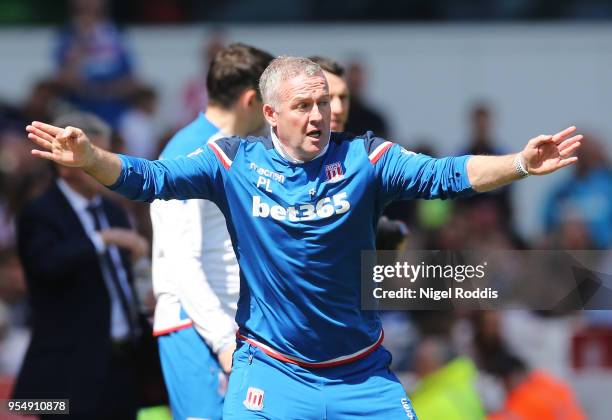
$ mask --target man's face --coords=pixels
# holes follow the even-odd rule
[[[303,74],[287,80],[281,83],[277,97],[279,101],[276,109],[267,104],[264,107],[264,112],[269,123],[274,127],[281,142],[293,157],[302,160],[309,160],[317,156],[329,142],[331,113],[327,81],[323,75],[308,76]]]
[[[344,131],[349,112],[349,92],[347,83],[343,78],[331,73],[323,71],[328,83],[331,108],[331,131]]]

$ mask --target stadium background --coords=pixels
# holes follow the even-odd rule
[[[459,154],[468,151],[473,136],[472,111],[476,105],[490,110],[489,148],[497,152],[514,152],[531,136],[576,124],[594,146],[589,146],[586,170],[611,185],[610,175],[612,86],[612,6],[603,1],[546,1],[510,0],[489,2],[464,0],[444,1],[347,1],[324,2],[315,0],[254,2],[245,1],[142,1],[110,2],[110,19],[121,27],[133,68],[133,78],[146,94],[131,117],[116,122],[117,133],[146,132],[139,140],[148,144],[132,144],[117,137],[118,150],[154,154],[173,131],[189,120],[198,101],[208,51],[216,45],[240,40],[276,54],[329,56],[355,71],[353,90],[367,108],[383,118],[386,137],[411,149],[426,150],[436,155]],[[28,156],[29,147],[21,130],[30,116],[48,114],[66,105],[60,90],[42,91],[34,89],[41,80],[53,80],[59,71],[55,55],[59,29],[68,22],[71,12],[68,2],[4,0],[0,4],[0,180],[0,373],[7,393],[28,339],[28,314],[21,271],[14,252],[13,218],[21,202],[47,180],[46,168]],[[612,224],[612,195],[584,183],[573,169],[550,176],[521,182],[508,191],[512,210],[508,213],[498,205],[501,197],[492,196],[490,202],[410,205],[394,208],[391,215],[404,220],[410,230],[409,246],[447,247],[460,242],[475,247],[515,247],[555,249],[609,249]],[[546,369],[570,383],[591,419],[608,419],[612,386],[612,316],[605,313],[538,314],[515,311],[486,314],[446,314],[438,321],[453,328],[425,326],[411,314],[386,314],[388,328],[397,333],[396,360],[402,361],[407,383],[413,383],[414,356],[429,334],[444,337],[445,346],[472,355],[482,325],[492,325],[493,333],[532,367]],[[581,186],[583,206],[569,207],[553,194],[569,182]],[[140,232],[150,236],[145,205],[129,206]],[[146,261],[140,263],[141,292],[150,306]],[[596,355],[583,360],[584,348]]]

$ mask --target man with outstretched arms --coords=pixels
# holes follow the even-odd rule
[[[158,337],[162,365],[174,419],[221,419],[226,386],[236,339],[235,316],[239,290],[239,269],[223,215],[215,203],[207,200],[155,200],[150,207],[154,234],[153,249],[153,284],[157,300],[153,333]],[[194,121],[182,129],[171,139],[162,152],[160,159],[170,159],[187,155],[210,141],[233,135],[245,136],[262,128],[265,123],[261,110],[262,104],[257,85],[261,75],[273,57],[267,53],[243,44],[232,44],[218,53],[211,62],[207,77],[209,104],[205,113],[200,113]]]
[[[357,136],[330,132],[330,106],[327,82],[319,66],[305,58],[279,57],[268,66],[260,80],[264,116],[272,128],[269,137],[220,138],[189,157],[154,162],[105,152],[92,146],[84,133],[76,127],[59,128],[36,122],[26,128],[30,138],[43,149],[33,151],[32,155],[83,168],[102,183],[129,198],[139,200],[205,198],[216,202],[225,215],[240,266],[241,289],[236,320],[239,326],[238,343],[224,409],[224,419],[272,418],[276,419],[417,418],[400,383],[388,369],[390,355],[381,345],[383,334],[377,312],[360,310],[360,251],[375,249],[375,224],[386,203],[394,199],[444,198],[490,190],[532,174],[546,174],[577,161],[571,156],[580,145],[581,135],[572,136],[576,127],[531,139],[520,153],[504,156],[468,156],[437,159],[409,152],[398,145],[373,136],[370,132]]]

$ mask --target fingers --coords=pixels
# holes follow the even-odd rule
[[[53,143],[58,141],[61,143],[65,143],[70,140],[77,140],[82,131],[73,127],[67,127],[64,129],[43,123],[34,121],[31,125],[26,126],[26,130],[28,133],[28,138],[34,142],[38,146],[51,151]]]
[[[541,135],[534,138],[530,141],[533,146],[537,147],[551,141],[557,144],[561,144],[571,140],[572,141],[563,147],[570,147],[574,142],[582,140],[582,135],[575,136],[568,140],[565,139],[577,130],[575,126],[571,126],[553,135]]]
[[[27,127],[26,125],[26,130],[30,135],[30,133],[35,135],[49,142],[51,142],[54,140],[54,136],[51,135],[44,131],[39,129],[34,126],[30,125],[28,125]]]
[[[565,140],[558,144],[558,149],[560,152],[571,146],[577,142],[579,142],[583,139],[583,135],[579,135],[572,137],[569,139]]]
[[[559,169],[569,165],[573,164],[578,161],[578,158],[576,157],[569,157],[571,158],[567,158],[560,161],[557,167],[557,169]]]
[[[37,121],[33,121],[31,125],[50,135],[54,137],[62,132],[63,129],[52,125]]]
[[[575,126],[571,126],[553,135],[553,140],[557,143],[561,142],[563,140],[568,136],[577,130]]]
[[[38,146],[44,149],[52,150],[52,144],[55,139],[47,133],[31,125],[26,126],[26,130],[28,133],[28,138],[32,141]]]
[[[53,161],[56,161],[55,156],[54,154],[49,152],[43,151],[37,149],[33,149],[32,151],[31,149],[31,155],[40,158]]]
[[[567,147],[561,151],[559,153],[561,157],[566,158],[574,154],[575,151],[581,146],[581,142],[576,142],[571,145],[572,146]]]
[[[42,149],[52,150],[52,143],[32,133],[28,133],[28,138],[38,146],[44,148]]]

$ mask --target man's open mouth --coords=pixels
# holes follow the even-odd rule
[[[322,134],[321,130],[312,130],[308,132],[307,133],[307,134],[309,137],[320,138],[321,134]]]

